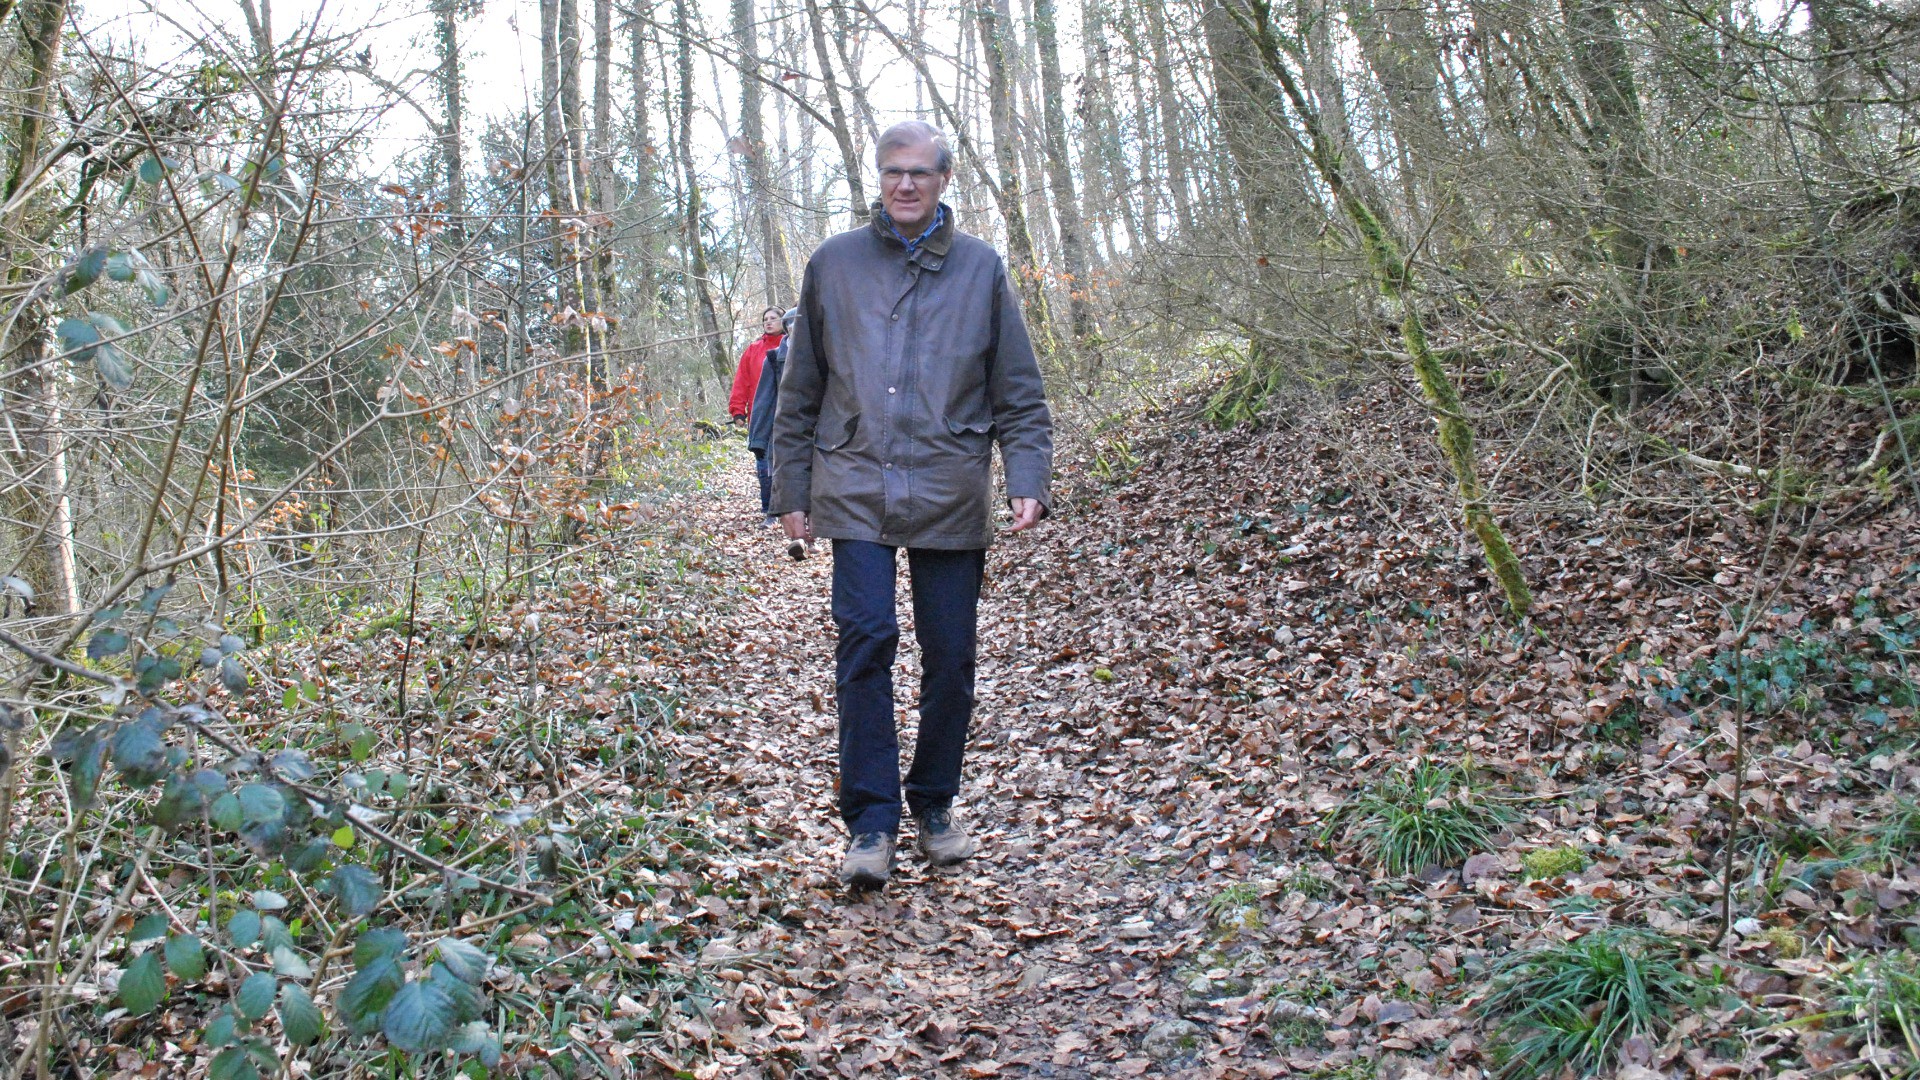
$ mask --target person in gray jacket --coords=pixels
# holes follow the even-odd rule
[[[906,122],[887,129],[875,145],[881,195],[868,225],[827,239],[809,259],[782,376],[772,436],[773,511],[790,539],[832,539],[841,813],[851,837],[840,879],[855,887],[877,887],[889,878],[903,805],[891,670],[900,636],[895,611],[896,554],[906,548],[923,673],[918,738],[903,790],[924,856],[936,866],[970,857],[974,842],[951,816],[974,699],[978,602],[987,548],[993,538],[991,448],[1000,447],[1014,533],[1032,527],[1049,512],[1052,451],[1051,420],[1036,359],[1004,261],[987,243],[957,231],[952,210],[939,200],[953,174],[945,136],[925,122]]]
[[[770,514],[771,486],[771,464],[770,455],[772,428],[777,405],[779,383],[797,309],[788,309],[782,317],[783,335],[781,343],[766,353],[758,383],[751,401],[749,415],[748,448],[755,458],[755,470],[759,485],[760,506],[770,525],[777,520]]]

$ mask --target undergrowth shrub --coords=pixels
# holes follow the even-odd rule
[[[1357,847],[1363,856],[1393,874],[1414,873],[1432,865],[1452,865],[1492,846],[1494,833],[1515,817],[1511,809],[1486,797],[1465,764],[1441,765],[1422,759],[1414,761],[1404,773],[1391,773],[1367,787],[1334,812],[1322,833],[1322,842],[1338,837]]]
[[[1629,928],[1609,928],[1569,941],[1510,956],[1494,975],[1493,988],[1478,1008],[1496,1024],[1494,1050],[1501,1077],[1549,1077],[1569,1068],[1581,1076],[1592,1076],[1612,1067],[1621,1045],[1634,1036],[1658,1037],[1670,1024],[1675,1008],[1699,998],[1703,991],[1699,979],[1686,969],[1687,948],[1682,942],[1653,932]]]

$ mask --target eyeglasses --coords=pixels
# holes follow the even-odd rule
[[[879,170],[880,179],[888,186],[897,186],[904,178],[911,177],[916,186],[930,184],[935,178],[945,175],[937,171],[923,168],[906,169],[897,167],[886,167]]]

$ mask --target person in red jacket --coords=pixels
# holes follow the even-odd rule
[[[730,418],[737,423],[744,423],[748,421],[752,403],[758,385],[765,355],[781,343],[783,336],[782,317],[785,309],[769,306],[763,310],[763,335],[748,345],[739,358],[728,403]]]

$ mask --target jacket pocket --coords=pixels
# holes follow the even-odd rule
[[[942,417],[949,434],[960,441],[963,446],[976,455],[985,455],[990,452],[994,426],[992,420],[960,421],[950,417]]]
[[[840,421],[829,422],[823,421],[816,426],[815,449],[826,452],[836,451],[846,446],[852,439],[857,430],[860,415],[856,413]]]

